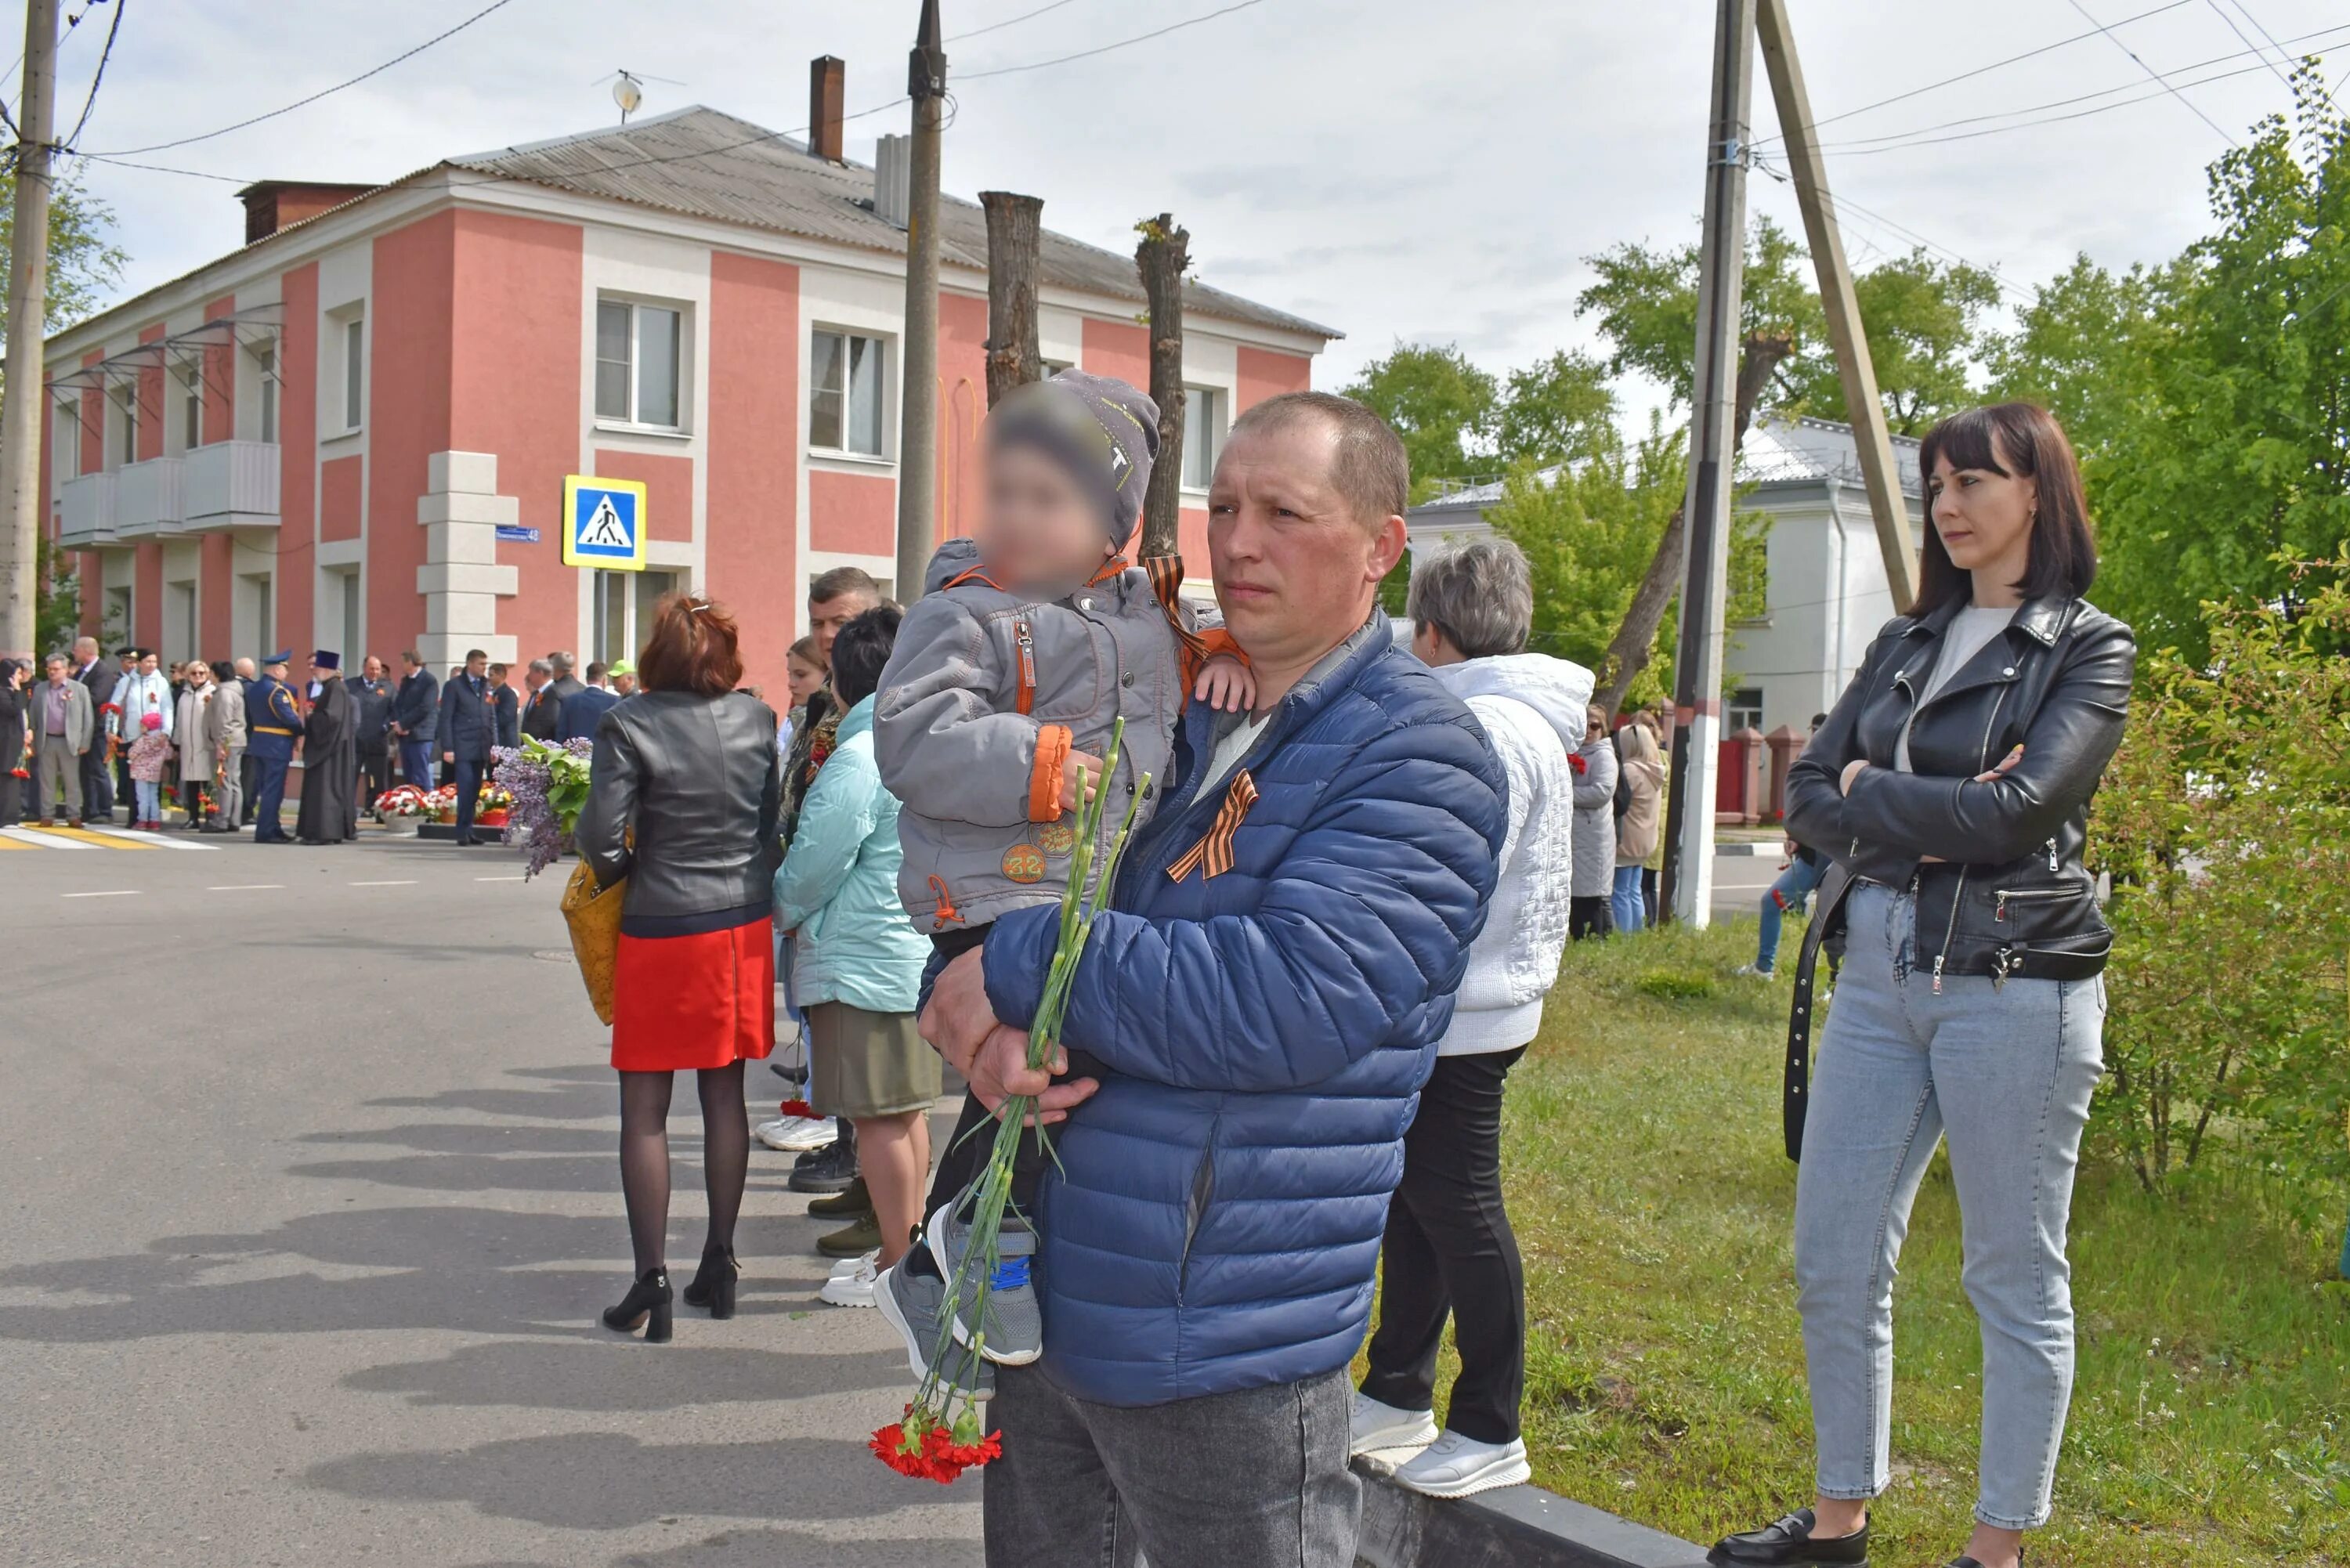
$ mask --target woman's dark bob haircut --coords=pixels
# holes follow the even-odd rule
[[[2036,481],[2036,509],[2024,577],[2015,585],[2025,602],[2050,597],[2073,598],[2085,596],[2096,576],[2097,559],[2075,455],[2060,425],[2046,410],[2032,403],[2016,401],[1978,408],[1948,417],[1933,427],[1920,442],[1920,471],[1928,490],[1928,520],[1921,554],[1920,587],[1913,614],[1927,616],[1953,599],[1964,605],[1972,597],[1972,576],[1953,565],[1931,519],[1934,475],[1939,460],[1946,458],[1953,471],[1984,471]]]
[[[707,599],[682,593],[662,597],[655,607],[652,627],[638,659],[639,683],[648,691],[688,691],[709,699],[726,694],[740,682],[743,673],[737,622],[723,607]]]
[[[836,636],[829,674],[833,691],[844,711],[877,691],[904,615],[896,604],[887,603],[858,614],[844,625]]]

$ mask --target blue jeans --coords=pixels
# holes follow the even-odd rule
[[[1812,892],[1820,885],[1825,869],[1797,855],[1766,891],[1760,901],[1761,920],[1755,969],[1766,974],[1773,971],[1784,913],[1803,911]]]
[[[1616,929],[1620,933],[1637,932],[1645,927],[1645,908],[1641,882],[1642,867],[1637,864],[1629,866],[1617,866],[1615,870],[1611,894],[1611,911]]]
[[[155,822],[161,820],[161,814],[160,781],[134,780],[134,792],[138,822]]]
[[[1888,1483],[1892,1371],[1891,1287],[1914,1197],[1937,1146],[1946,1135],[1961,1218],[1964,1285],[1979,1318],[1982,1345],[1982,1418],[1976,1520],[1997,1528],[2025,1530],[2045,1523],[2074,1369],[2074,1332],[2064,1242],[2079,1146],[2101,1065],[2104,981],[2010,980],[2002,988],[1987,976],[1947,976],[1937,996],[1920,962],[1914,899],[1906,892],[1864,883],[1847,899],[1848,950],[1817,1057],[1797,1189],[1794,1253],[1823,1496],[1852,1500],[1876,1497]]]

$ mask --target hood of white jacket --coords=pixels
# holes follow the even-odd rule
[[[1586,711],[1596,685],[1592,671],[1571,661],[1534,652],[1478,659],[1431,668],[1431,673],[1456,696],[1465,701],[1481,695],[1514,699],[1535,710],[1554,729],[1570,757],[1582,747],[1586,729]]]

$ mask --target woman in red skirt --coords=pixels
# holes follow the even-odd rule
[[[644,1324],[649,1342],[670,1339],[672,1294],[664,1261],[670,1180],[666,1122],[675,1072],[695,1070],[702,1111],[710,1229],[700,1268],[683,1298],[722,1318],[733,1316],[738,1268],[732,1244],[748,1164],[749,1129],[743,1088],[743,1061],[768,1056],[774,1045],[774,962],[770,904],[780,780],[773,710],[735,687],[743,673],[735,620],[709,600],[674,595],[661,601],[638,665],[640,691],[605,712],[596,732],[589,796],[577,825],[576,839],[601,887],[626,877],[616,972],[611,1059],[621,1086],[620,1165],[638,1277],[622,1301],[603,1314],[607,1325],[626,1332]]]

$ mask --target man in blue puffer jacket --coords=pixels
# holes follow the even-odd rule
[[[1041,1091],[1061,1163],[1039,1195],[1045,1355],[1035,1366],[996,1368],[1003,1456],[984,1471],[987,1561],[1005,1568],[1128,1561],[1138,1546],[1155,1568],[1351,1565],[1359,1498],[1347,1465],[1351,1359],[1368,1324],[1376,1257],[1409,1127],[1492,889],[1505,823],[1503,772],[1469,711],[1394,642],[1375,588],[1403,551],[1408,470],[1402,445],[1376,414],[1332,395],[1299,392],[1256,404],[1232,426],[1210,493],[1210,551],[1227,627],[1253,663],[1260,706],[1251,714],[1187,710],[1163,805],[1130,848],[1076,978],[1062,1034],[1104,1064],[1099,1077],[1052,1085],[1025,1067],[1026,1039],[1058,933],[1055,909],[1013,910],[941,975],[922,1029],[986,1100]]]

